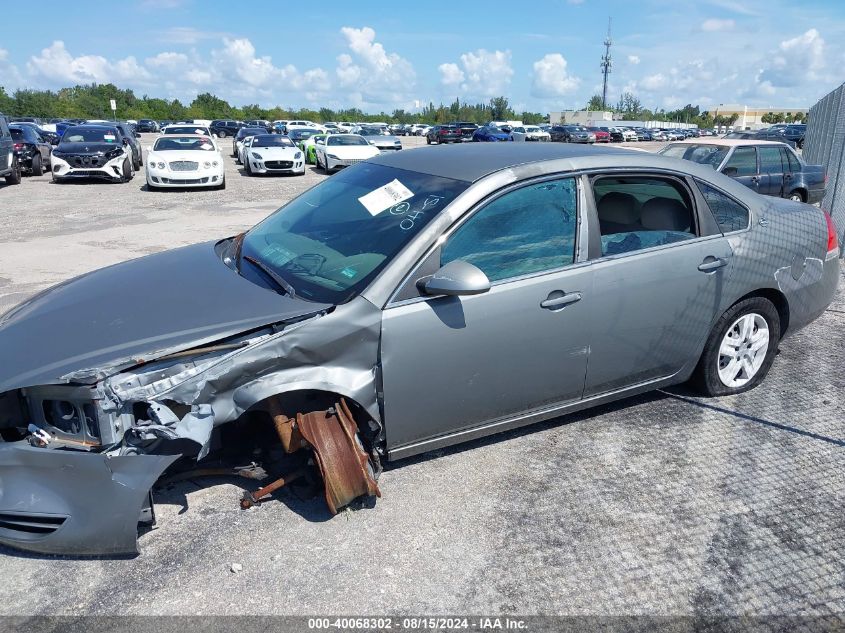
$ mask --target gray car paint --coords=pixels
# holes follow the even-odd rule
[[[838,262],[826,253],[826,231],[820,211],[806,205],[762,198],[705,166],[626,150],[526,144],[482,147],[471,144],[377,156],[371,162],[464,180],[473,183],[424,228],[358,297],[341,306],[292,309],[290,300],[257,286],[248,290],[207,244],[162,254],[174,268],[195,269],[199,286],[180,278],[191,299],[170,304],[170,318],[192,323],[195,310],[211,314],[193,334],[183,326],[167,350],[188,349],[231,334],[236,317],[215,330],[216,309],[228,309],[204,296],[233,290],[246,307],[240,317],[251,326],[278,323],[277,327],[257,331],[242,347],[205,353],[185,360],[159,360],[126,369],[127,351],[115,340],[98,350],[90,328],[85,336],[92,349],[79,364],[61,345],[53,361],[48,346],[36,365],[4,377],[3,390],[32,386],[31,376],[58,385],[72,376],[97,376],[96,401],[120,432],[132,427],[131,404],[171,402],[210,406],[215,426],[232,420],[267,397],[313,389],[345,396],[367,411],[376,430],[383,429],[388,458],[394,459],[532,422],[685,379],[700,354],[704,339],[723,308],[753,290],[770,289],[782,291],[790,306],[789,333],[811,321],[830,303],[838,281]],[[402,289],[413,286],[444,234],[494,192],[513,183],[560,174],[588,173],[596,170],[655,171],[684,178],[691,173],[749,206],[752,226],[727,237],[708,235],[697,240],[606,259],[594,250],[597,222],[591,195],[580,176],[578,249],[574,266],[495,285],[488,294],[456,298],[420,296],[400,299]],[[0,444],[0,511],[66,514],[75,519],[50,536],[21,543],[0,534],[0,542],[38,551],[76,552],[84,536],[102,534],[102,552],[135,551],[126,546],[125,528],[98,523],[81,493],[69,490],[79,476],[95,483],[84,495],[103,495],[102,511],[139,517],[143,499],[133,495],[131,503],[111,492],[103,459],[138,460],[146,456],[78,452]],[[71,295],[77,279],[41,295],[34,303],[14,310],[0,322],[0,346],[22,359],[27,350],[9,340],[25,330],[29,310],[36,324],[66,301],[79,308]],[[730,256],[731,265],[711,276],[678,270],[671,279],[671,289],[697,293],[694,306],[678,307],[661,288],[667,268],[687,268],[709,255]],[[107,268],[111,292],[120,292],[119,278],[136,293],[129,310],[145,305],[138,297],[157,306],[157,284],[147,284],[144,268]],[[702,317],[668,331],[670,339],[646,374],[620,378],[626,369],[638,368],[670,317],[684,318],[695,305],[701,305]],[[631,312],[630,336],[646,334],[641,343],[615,350],[612,340],[599,341],[616,318],[596,311],[622,309]],[[536,311],[536,304],[554,290],[576,290],[587,298],[557,313]],[[130,352],[156,358],[166,327],[135,338]],[[608,375],[589,364],[592,346],[618,369]],[[92,314],[114,303],[109,292],[87,294]],[[47,466],[75,474],[58,485],[39,472]],[[597,281],[631,297],[603,302]],[[45,489],[45,494],[27,498],[19,492],[31,482]],[[189,263],[195,258],[217,271],[210,277]],[[626,271],[614,272],[628,261],[638,264],[632,281]],[[129,489],[149,488],[147,479],[131,478]],[[104,325],[122,323],[120,314],[110,311]],[[157,478],[162,461],[143,470]],[[132,325],[143,331],[145,318],[135,318]],[[155,312],[144,306],[144,316],[157,321]],[[267,321],[274,305],[279,308],[275,319]],[[89,542],[87,554],[101,546]],[[180,285],[168,286],[171,298]],[[86,282],[96,286],[97,272]]]

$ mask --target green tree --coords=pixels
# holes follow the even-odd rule
[[[509,100],[503,96],[499,96],[490,99],[489,105],[490,109],[490,120],[511,120],[514,115],[510,107]]]
[[[585,109],[589,111],[601,111],[605,110],[602,99],[601,95],[596,94],[591,97]]]

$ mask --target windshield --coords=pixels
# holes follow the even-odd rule
[[[683,144],[671,144],[661,150],[659,153],[665,156],[680,158],[701,164],[708,165],[714,169],[718,168],[724,159],[728,151],[728,147],[710,144],[699,144],[685,143]]]
[[[530,133],[540,132],[540,128],[535,126],[530,126],[532,127],[526,127],[525,130]]]
[[[263,147],[267,148],[272,147],[296,147],[290,138],[283,136],[266,134],[264,135],[258,135],[254,137],[251,147],[256,148]]]
[[[288,136],[291,138],[296,140],[307,139],[319,132],[316,130],[304,130],[298,129],[296,130],[291,130]]]
[[[361,128],[358,134],[365,136],[377,136],[386,135],[386,132],[380,128]]]
[[[308,300],[330,303],[345,303],[363,289],[422,228],[469,185],[465,182],[368,163],[361,163],[336,174],[293,200],[247,233],[242,246],[242,254],[258,259],[293,286],[297,295]],[[260,272],[242,257],[240,272],[253,280],[266,283]]]
[[[161,138],[157,139],[153,147],[153,151],[183,151],[187,150],[206,151],[214,151],[214,146],[209,137],[195,135],[185,137]]]
[[[194,134],[201,134],[208,135],[209,131],[205,128],[201,128],[193,126],[169,126],[164,130],[164,134],[171,135]]]
[[[365,139],[357,135],[352,136],[350,135],[345,135],[343,136],[331,136],[327,138],[326,143],[330,146],[359,146],[363,145],[368,146],[369,144]]]
[[[66,130],[62,141],[71,143],[78,142],[107,143],[117,143],[117,130],[110,128],[90,127],[92,128],[74,127]]]
[[[250,136],[254,136],[267,133],[266,129],[262,128],[241,128],[237,134],[237,139],[241,140],[246,137]]]

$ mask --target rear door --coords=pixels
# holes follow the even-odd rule
[[[0,116],[0,172],[2,172],[9,168],[10,164],[10,160],[12,153],[12,145],[11,138],[5,117]]]
[[[593,259],[593,295],[590,304],[590,357],[584,396],[588,398],[675,375],[695,364],[714,317],[723,310],[722,288],[729,270],[732,253],[729,243],[719,230],[709,209],[699,209],[696,203],[699,198],[683,178],[668,174],[648,172],[634,175],[607,173],[592,178],[597,221],[601,234],[601,253]]]
[[[756,192],[760,193],[760,178],[758,166],[757,148],[752,146],[736,147],[721,170],[724,174],[729,176],[749,188]]]
[[[784,169],[781,148],[776,145],[758,146],[758,154],[760,165],[760,171],[759,192],[764,195],[782,197],[784,186]]]

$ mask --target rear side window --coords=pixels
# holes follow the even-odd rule
[[[729,196],[697,179],[696,184],[707,203],[722,232],[727,233],[742,230],[748,228],[749,222],[749,212],[747,208]]]
[[[577,216],[576,188],[574,179],[567,178],[529,185],[504,194],[481,209],[455,231],[441,250],[441,265],[457,260],[469,262],[483,271],[492,282],[559,268],[574,263]]]
[[[603,256],[616,255],[687,240],[696,237],[695,217],[689,191],[672,178],[621,176],[617,177],[602,177],[595,180],[593,186],[600,228],[602,251]]]
[[[781,152],[779,147],[761,147],[758,149],[760,159],[761,169],[761,173],[767,173],[774,174],[781,173],[784,171],[781,159]]]
[[[737,147],[729,159],[723,170],[726,172],[731,168],[736,172],[728,174],[734,176],[745,176],[757,174],[757,153],[755,147]]]
[[[786,160],[788,160],[789,170],[793,172],[801,172],[801,166],[800,162],[796,156],[789,150],[785,148],[782,148],[782,152],[784,152]]]

